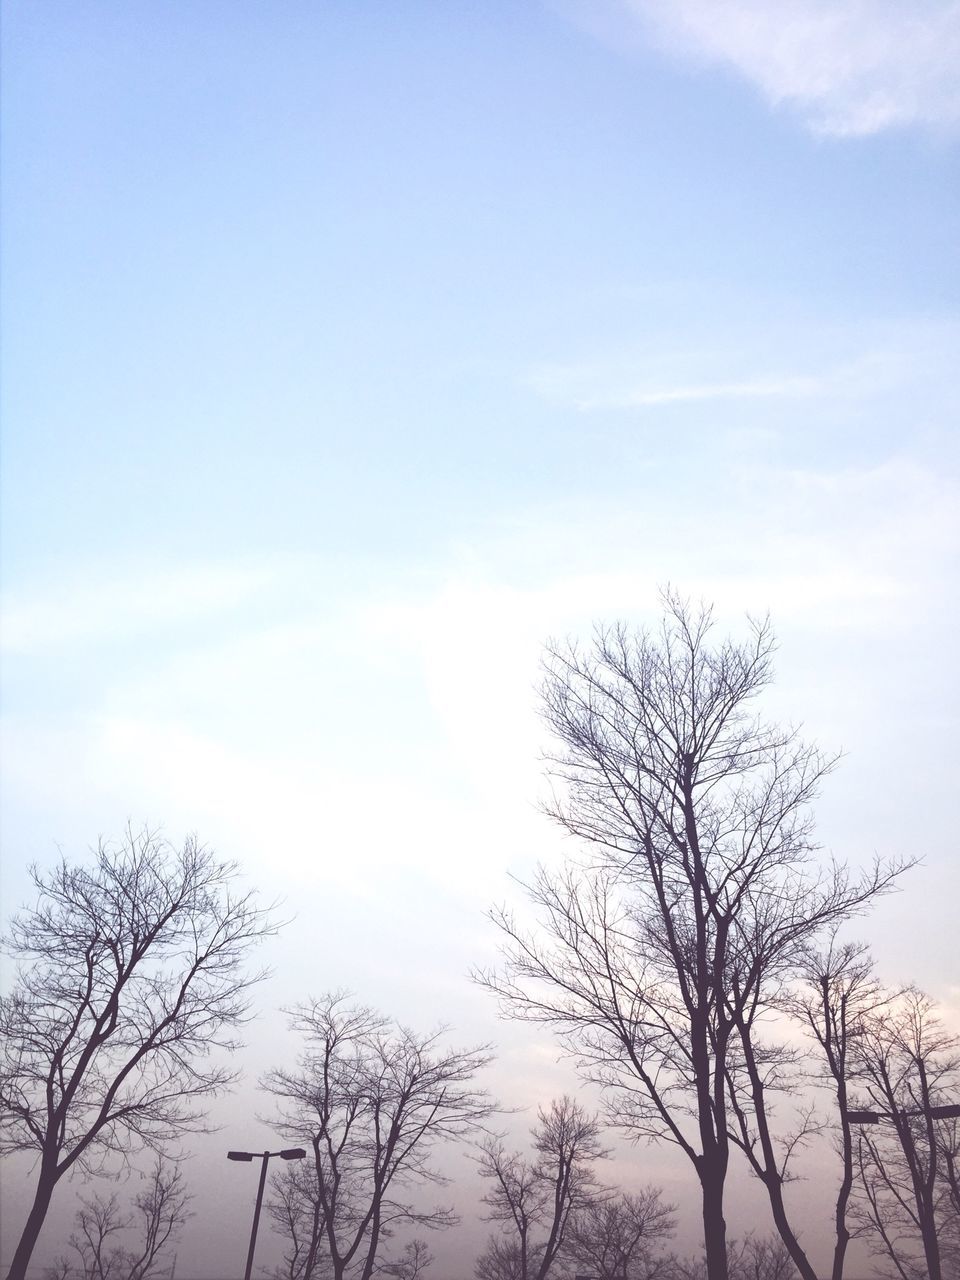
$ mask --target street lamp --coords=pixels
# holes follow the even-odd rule
[[[242,1151],[229,1151],[226,1157],[230,1160],[245,1162],[250,1162],[258,1158],[262,1160],[262,1164],[248,1252],[244,1280],[250,1280],[251,1276],[256,1240],[269,1158],[278,1156],[285,1160],[298,1160],[306,1157],[306,1151],[302,1148],[292,1148],[275,1152],[265,1151],[261,1153],[254,1153]]]

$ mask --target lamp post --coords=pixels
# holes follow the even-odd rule
[[[252,1268],[259,1221],[266,1178],[268,1161],[272,1157],[278,1156],[285,1160],[297,1160],[305,1158],[306,1152],[303,1148],[293,1148],[275,1152],[265,1151],[261,1153],[255,1153],[240,1151],[228,1151],[227,1158],[235,1161],[250,1162],[258,1158],[262,1160],[262,1164],[247,1258],[244,1280],[251,1280]]]

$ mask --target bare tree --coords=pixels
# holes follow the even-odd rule
[[[598,1188],[593,1172],[594,1162],[606,1154],[600,1143],[600,1128],[598,1122],[570,1097],[563,1097],[538,1112],[538,1123],[531,1135],[535,1156],[531,1161],[518,1152],[508,1152],[499,1139],[486,1142],[479,1161],[480,1173],[492,1183],[483,1200],[489,1209],[488,1219],[506,1225],[507,1241],[494,1239],[478,1265],[478,1275],[496,1271],[506,1263],[509,1268],[516,1266],[518,1280],[544,1280],[563,1248],[570,1217],[587,1206]]]
[[[945,1275],[960,1275],[960,1121],[956,1118],[938,1120],[936,1128],[938,1147],[939,1166],[942,1171],[941,1219],[942,1223],[941,1237],[939,1242]]]
[[[48,1273],[50,1280],[68,1280],[79,1271],[85,1280],[118,1280],[124,1268],[124,1252],[112,1239],[121,1235],[127,1224],[115,1195],[105,1199],[96,1196],[90,1200],[84,1199],[75,1216],[75,1229],[68,1241],[70,1248],[77,1254],[77,1263],[67,1256],[58,1258]]]
[[[794,1263],[784,1242],[776,1237],[749,1237],[735,1248],[731,1271],[733,1280],[794,1280],[796,1273]]]
[[[815,1102],[805,1095],[809,1084],[802,1052],[786,1043],[756,1036],[756,1027],[762,1007],[736,1020],[737,1034],[727,1063],[729,1139],[738,1148],[767,1193],[775,1225],[792,1265],[804,1280],[817,1280],[817,1272],[805,1251],[788,1215],[785,1189],[794,1179],[794,1156],[827,1127],[817,1114]],[[783,1101],[797,1095],[802,1100],[793,1107],[794,1120],[782,1133],[775,1130],[773,1121]]]
[[[834,930],[823,949],[809,949],[800,972],[800,985],[789,992],[784,1007],[802,1022],[816,1045],[819,1064],[818,1077],[829,1086],[836,1102],[836,1124],[832,1128],[840,1163],[840,1177],[834,1204],[834,1246],[830,1280],[842,1280],[849,1241],[853,1234],[848,1212],[855,1179],[855,1128],[850,1121],[850,1095],[856,1067],[856,1048],[863,1018],[873,1016],[888,1006],[897,993],[885,989],[875,975],[867,949],[863,945],[839,942]]]
[[[71,864],[64,860],[49,873],[33,870],[38,902],[14,918],[5,948],[21,962],[13,990],[0,1001],[0,1142],[4,1151],[32,1151],[39,1159],[34,1199],[9,1272],[10,1280],[23,1279],[58,1181],[73,1169],[93,1170],[107,1156],[125,1157],[142,1145],[158,1151],[204,1122],[201,1101],[231,1085],[235,1072],[210,1056],[238,1045],[233,1032],[246,1016],[250,986],[262,975],[247,973],[243,963],[252,945],[274,929],[267,912],[257,907],[253,894],[233,892],[235,869],[189,838],[179,851],[149,832],[129,832],[118,845],[101,844],[91,864]]]
[[[831,1135],[840,1157],[840,1178],[833,1209],[833,1237],[832,1280],[842,1280],[851,1231],[847,1216],[854,1176],[853,1138],[848,1097],[856,1041],[863,1019],[887,1005],[893,997],[874,976],[865,948],[854,944],[839,944],[834,926],[823,949],[805,947],[798,969],[770,975],[755,1004],[737,1014],[735,1049],[728,1064],[728,1093],[732,1122],[729,1134],[766,1190],[777,1230],[802,1280],[816,1280],[817,1273],[792,1226],[784,1193],[793,1176],[793,1156],[816,1136]],[[810,1062],[798,1048],[755,1034],[759,1017],[774,1011],[797,1016],[816,1044],[818,1064],[812,1077],[815,1083],[829,1082],[836,1100],[836,1124],[817,1116],[816,1102],[808,1098]],[[798,1108],[795,1126],[780,1134],[773,1131],[774,1097],[808,1097]]]
[[[796,1270],[786,1245],[777,1237],[758,1237],[749,1236],[741,1240],[730,1241],[728,1247],[730,1280],[795,1280]],[[669,1280],[706,1280],[707,1274],[706,1260],[676,1260]]]
[[[509,1237],[493,1236],[489,1240],[485,1249],[476,1262],[474,1274],[477,1280],[521,1280],[521,1250],[516,1236]]]
[[[294,1071],[272,1070],[263,1085],[280,1103],[279,1131],[313,1148],[312,1179],[300,1205],[300,1254],[304,1268],[326,1263],[337,1280],[349,1273],[368,1280],[376,1269],[382,1244],[399,1223],[431,1229],[452,1225],[457,1219],[450,1209],[417,1207],[412,1197],[416,1188],[446,1183],[431,1161],[435,1147],[443,1141],[461,1141],[476,1136],[493,1109],[488,1096],[474,1084],[474,1076],[491,1060],[487,1048],[450,1049],[443,1046],[444,1029],[420,1036],[369,1009],[352,1003],[343,993],[334,993],[292,1010],[292,1024],[307,1044]],[[292,1219],[289,1209],[276,1210],[283,1200],[295,1202],[300,1183],[274,1183],[274,1220]],[[289,1272],[295,1280],[306,1272]]]
[[[177,1166],[169,1167],[158,1155],[147,1179],[147,1188],[134,1198],[132,1214],[124,1213],[115,1194],[105,1198],[98,1194],[89,1199],[83,1198],[75,1219],[75,1229],[68,1242],[77,1259],[59,1258],[48,1273],[50,1280],[149,1280],[163,1260],[165,1248],[174,1241],[188,1218],[190,1197],[184,1188],[181,1170]],[[135,1234],[132,1248],[115,1242],[131,1235]]]
[[[277,1280],[308,1280],[323,1273],[328,1259],[323,1250],[324,1234],[324,1211],[315,1171],[310,1162],[287,1163],[272,1181],[268,1211],[273,1222],[286,1244],[282,1265],[276,1269]]]
[[[742,1063],[759,1126],[763,1169],[776,1165],[767,1123],[762,1072],[748,1058],[762,1020],[811,938],[863,907],[890,882],[896,870],[877,867],[855,883],[838,864],[824,868],[816,861],[809,804],[833,762],[799,740],[795,731],[765,724],[751,706],[770,679],[773,639],[768,622],[752,623],[749,641],[710,646],[711,613],[666,594],[666,615],[657,638],[622,627],[597,631],[592,649],[551,647],[544,692],[547,720],[562,746],[548,761],[560,792],[549,812],[590,854],[585,866],[554,875],[541,870],[529,891],[544,926],[538,934],[523,930],[506,909],[492,915],[507,937],[505,972],[478,975],[500,997],[503,1012],[555,1026],[587,1073],[611,1091],[613,1118],[636,1136],[672,1141],[687,1155],[699,1181],[709,1280],[728,1280],[724,1203],[732,1117],[728,1116],[729,1065]],[[799,1267],[805,1261],[794,1239]]]
[[[434,1260],[425,1240],[421,1238],[415,1238],[406,1244],[400,1257],[383,1265],[380,1269],[383,1274],[393,1277],[393,1280],[418,1280],[432,1264]]]
[[[653,1280],[664,1272],[665,1261],[657,1250],[673,1234],[675,1206],[664,1202],[660,1188],[649,1186],[636,1193],[611,1193],[593,1200],[575,1214],[570,1223],[568,1234],[568,1252],[579,1268],[585,1269],[598,1280]]]
[[[910,988],[891,1004],[862,1019],[856,1043],[856,1078],[881,1123],[858,1126],[857,1155],[860,1178],[859,1214],[871,1234],[876,1250],[903,1280],[944,1280],[942,1241],[952,1249],[958,1227],[958,1207],[955,1191],[956,1131],[952,1121],[937,1119],[937,1109],[960,1102],[960,1040],[944,1028],[931,1002],[920,992]]]

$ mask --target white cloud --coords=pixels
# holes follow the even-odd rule
[[[108,638],[127,638],[158,627],[220,613],[245,604],[273,580],[273,571],[261,565],[198,564],[193,566],[144,574],[107,570],[25,592],[12,590],[4,596],[2,650],[11,653],[22,653]]]
[[[576,400],[576,407],[581,410],[646,408],[675,403],[738,399],[751,399],[773,397],[791,397],[815,394],[820,388],[816,379],[798,377],[738,382],[655,388],[627,391],[618,396],[588,398]]]
[[[655,486],[636,503],[584,498],[518,516],[473,542],[466,553],[412,583],[391,580],[336,600],[324,592],[322,566],[275,567],[279,580],[298,587],[284,606],[271,596],[271,617],[227,615],[190,645],[115,670],[85,685],[83,704],[51,718],[24,698],[2,723],[11,848],[19,832],[73,843],[116,830],[126,816],[164,821],[172,837],[190,829],[242,862],[254,881],[284,895],[301,920],[277,981],[277,1004],[315,983],[349,982],[393,1006],[394,956],[402,945],[408,986],[413,947],[424,974],[443,952],[442,971],[424,977],[420,998],[427,1019],[456,996],[446,984],[492,945],[479,913],[509,892],[504,875],[569,848],[535,811],[544,731],[536,716],[538,660],[545,636],[587,633],[593,618],[654,620],[657,581],[717,601],[720,627],[737,626],[742,610],[771,608],[783,639],[781,681],[771,693],[773,713],[788,719],[802,713],[824,745],[850,747],[854,763],[839,774],[825,831],[844,852],[921,848],[941,874],[949,865],[950,834],[941,819],[954,728],[933,718],[949,702],[955,603],[945,587],[958,544],[956,484],[907,459],[881,465],[817,470],[726,463],[697,494],[695,515],[683,492]],[[905,972],[932,986],[948,968],[932,940],[918,957],[904,955],[909,932],[891,929],[878,950],[892,973]],[[62,658],[48,650],[29,693]]]
[[[649,355],[603,358],[593,363],[553,364],[540,366],[529,375],[528,383],[538,396],[553,403],[565,404],[582,412],[655,408],[677,404],[808,397],[821,394],[831,388],[832,377],[775,374],[719,379],[710,376],[710,370],[699,366],[696,357],[675,356],[651,362]]]
[[[954,356],[960,332],[955,321],[946,317],[829,326],[803,317],[769,322],[763,334],[746,333],[733,321],[724,335],[708,340],[694,322],[687,333],[666,332],[658,342],[626,341],[579,358],[541,363],[529,370],[525,382],[536,395],[550,403],[586,413],[613,410],[653,410],[675,406],[715,405],[738,414],[749,406],[808,409],[810,400],[839,411],[858,403],[889,404],[893,396],[908,394],[913,419],[921,408],[940,403],[952,393]]]
[[[653,29],[658,40],[679,55],[729,66],[755,85],[772,104],[794,106],[815,131],[842,136],[866,136],[892,127],[917,126],[955,128],[960,122],[960,5],[948,0],[756,0],[625,0],[627,7]]]

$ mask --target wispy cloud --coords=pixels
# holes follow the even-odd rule
[[[807,320],[771,321],[762,335],[745,335],[733,326],[730,333],[708,337],[695,327],[689,335],[667,334],[657,342],[626,343],[579,358],[542,363],[529,371],[525,382],[539,397],[552,404],[586,412],[610,410],[643,410],[715,403],[738,408],[748,402],[783,402],[784,407],[813,399],[836,406],[873,403],[910,392],[913,413],[919,405],[937,402],[951,385],[958,330],[952,319],[931,320],[903,320],[891,325],[824,326]]]
[[[634,390],[609,396],[588,397],[575,400],[575,406],[582,411],[641,408],[688,402],[803,396],[814,394],[821,388],[816,378],[792,378],[770,379]]]
[[[792,105],[816,132],[841,136],[866,136],[891,128],[917,126],[954,130],[960,123],[960,6],[953,0],[778,0],[674,0],[668,5],[655,0],[623,0],[624,7],[650,29],[658,40],[680,56],[727,65],[754,84],[773,105]]]
[[[656,360],[620,355],[588,362],[544,364],[530,372],[527,382],[538,396],[552,403],[565,405],[582,412],[647,409],[692,403],[810,397],[823,392],[832,379],[830,375],[759,373],[736,377],[716,377],[716,358],[711,354],[703,359],[678,352]]]

